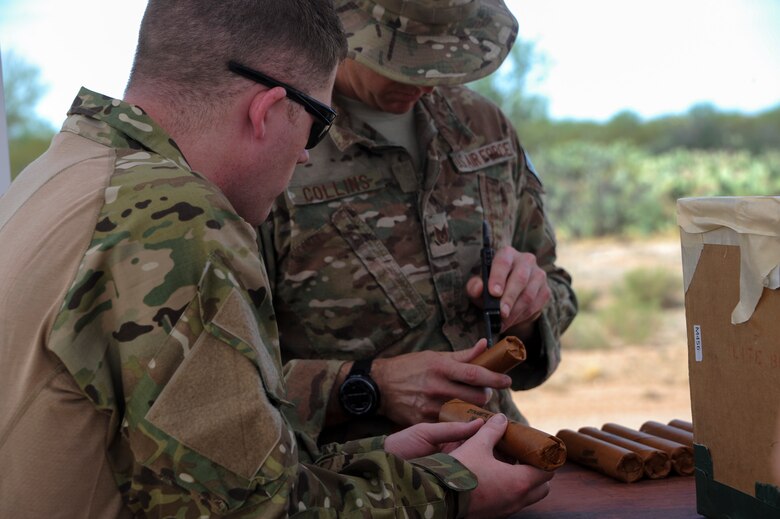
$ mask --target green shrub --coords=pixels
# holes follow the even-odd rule
[[[598,144],[583,142],[570,142],[542,150],[534,156],[534,163],[542,177],[546,193],[545,202],[547,211],[562,238],[619,235],[641,236],[676,229],[676,204],[679,197],[775,195],[780,194],[780,152],[773,151],[755,155],[745,151],[696,151],[679,149],[656,155],[626,143]]]
[[[659,325],[661,318],[661,313],[659,307],[645,300],[640,299],[633,295],[627,295],[613,301],[604,309],[597,314],[607,330],[623,342],[629,344],[642,344],[650,338]]]
[[[579,313],[562,338],[562,345],[565,349],[588,350],[608,348],[617,345],[647,343],[654,335],[661,325],[664,309],[682,306],[682,281],[678,275],[663,268],[638,268],[629,271],[613,286],[608,289],[606,294],[596,289],[579,290],[577,294],[580,305]]]
[[[591,350],[609,348],[611,343],[608,332],[605,328],[604,324],[598,315],[588,312],[581,311],[563,335],[561,339],[563,349],[580,350]]]
[[[682,281],[677,275],[662,268],[639,268],[627,272],[619,283],[612,288],[612,299],[608,306],[600,311],[599,315],[606,329],[626,343],[639,344],[646,342],[660,325],[663,309],[682,305],[680,297]]]
[[[579,311],[579,313],[585,313],[594,311],[596,305],[602,293],[596,289],[575,289]]]
[[[613,292],[617,302],[624,302],[629,303],[637,301],[659,309],[676,307],[684,303],[681,299],[682,287],[682,279],[668,270],[660,268],[642,268],[631,270],[625,274],[621,283],[614,287]]]

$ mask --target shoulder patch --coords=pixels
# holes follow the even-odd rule
[[[539,183],[541,185],[543,185],[540,177],[535,168],[527,151],[523,150],[526,166],[528,170],[532,173]]]
[[[457,169],[463,173],[471,172],[486,168],[493,165],[509,161],[518,157],[509,138],[496,142],[490,143],[477,149],[455,152],[450,155]]]

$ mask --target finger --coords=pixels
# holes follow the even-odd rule
[[[454,399],[462,400],[480,407],[484,406],[489,402],[494,390],[488,387],[475,387],[462,384],[452,384],[447,387],[447,394],[444,398],[441,403]]]
[[[552,295],[548,285],[546,273],[541,268],[536,268],[532,273],[522,296],[527,301],[527,306],[535,312],[543,308],[547,303]]]
[[[492,416],[480,429],[473,437],[469,439],[466,443],[475,443],[492,454],[493,449],[502,437],[509,422],[504,414],[499,413]]]
[[[455,352],[452,356],[453,359],[459,362],[468,363],[472,361],[482,353],[484,352],[487,347],[487,339],[480,339],[472,347],[468,349]]]
[[[420,424],[414,427],[419,427],[419,432],[422,437],[431,444],[438,445],[450,442],[461,442],[473,436],[481,427],[485,421],[481,419],[477,419],[469,422],[457,422]]]
[[[547,282],[546,275],[535,275],[530,279],[526,288],[515,302],[510,312],[503,320],[507,328],[520,323],[535,320],[550,300],[551,296]]]
[[[507,304],[502,302],[502,319],[507,323],[516,324],[528,320],[529,317],[541,309],[540,301],[537,300],[539,293],[539,286],[528,285],[521,293],[518,298],[511,302],[511,309]]]
[[[519,254],[514,248],[506,246],[500,249],[493,259],[492,265],[489,277],[488,286],[489,293],[495,297],[502,297],[510,273],[513,269],[516,256]]]
[[[529,506],[545,498],[549,494],[550,490],[550,485],[549,481],[546,481],[531,489],[525,494],[524,503],[524,507]]]
[[[511,386],[511,378],[507,375],[494,372],[484,367],[473,364],[463,363],[452,363],[445,375],[450,381],[459,382],[468,386],[487,387],[498,389],[502,389]]]
[[[529,282],[532,277],[533,269],[538,269],[535,262],[535,258],[529,254],[522,255],[518,254],[515,259],[512,271],[509,273],[501,300],[501,316],[505,319],[511,314],[511,310],[516,306],[521,296],[528,288]],[[533,258],[533,264],[530,259]]]
[[[467,281],[466,288],[466,292],[469,298],[476,304],[481,308],[483,303],[482,302],[483,282],[480,276],[474,276]]]

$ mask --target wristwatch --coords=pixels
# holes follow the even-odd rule
[[[369,416],[375,414],[380,404],[380,394],[378,386],[370,376],[371,365],[373,358],[359,360],[354,362],[351,369],[346,378],[339,388],[339,401],[344,411],[351,416]]]

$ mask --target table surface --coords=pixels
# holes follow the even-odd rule
[[[697,519],[704,517],[696,513],[695,480],[693,476],[680,476],[674,475],[658,480],[643,479],[633,483],[623,483],[578,465],[569,462],[557,470],[551,482],[551,490],[546,498],[515,515],[515,519]]]

